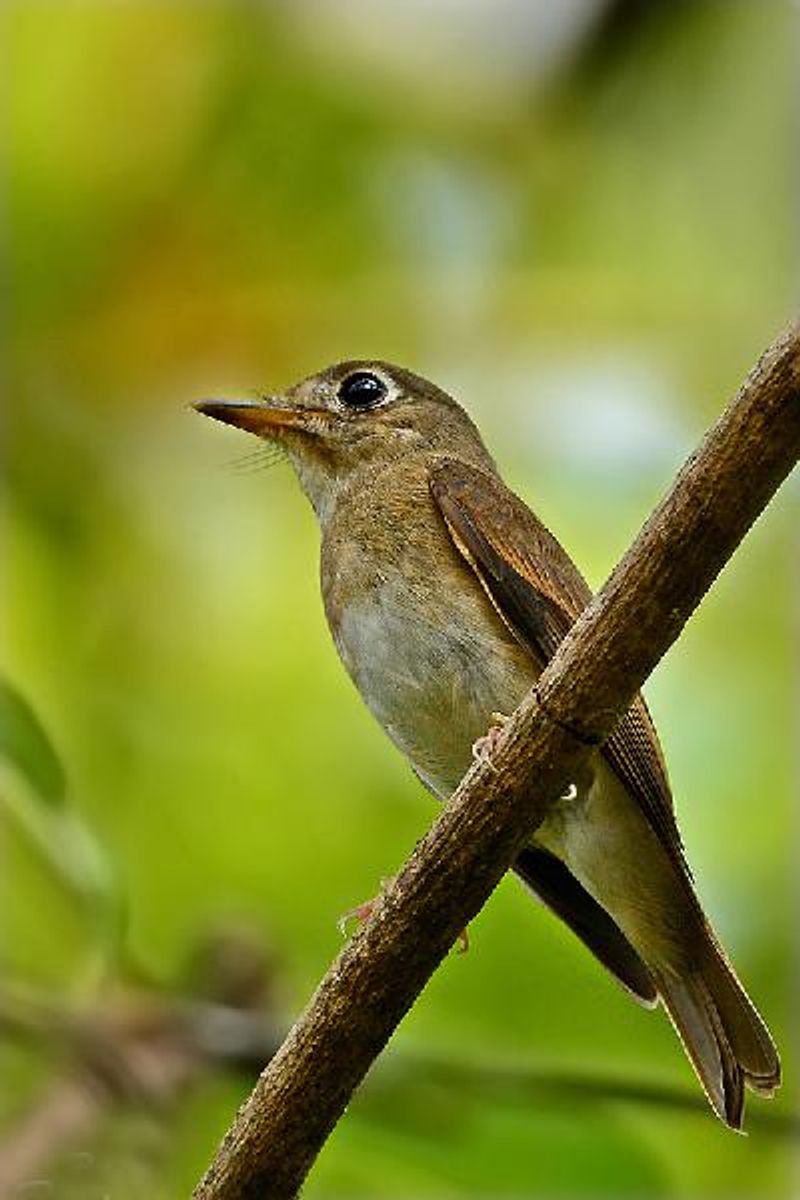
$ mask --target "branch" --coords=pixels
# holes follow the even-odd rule
[[[781,336],[763,356],[732,403],[690,459],[613,574],[566,637],[553,660],[503,730],[491,763],[476,763],[394,881],[386,889],[372,915],[338,957],[240,1111],[194,1195],[196,1200],[277,1200],[294,1196],[354,1091],[463,928],[470,922],[594,747],[603,742],[762,510],[800,457],[800,323]]]

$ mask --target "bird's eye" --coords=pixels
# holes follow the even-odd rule
[[[354,410],[363,411],[375,407],[383,401],[387,394],[387,388],[383,380],[371,372],[363,371],[358,371],[346,377],[342,382],[339,389],[339,399],[345,406]]]

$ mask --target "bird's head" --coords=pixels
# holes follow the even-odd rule
[[[204,400],[195,405],[199,412],[283,446],[320,518],[330,511],[338,493],[360,471],[381,469],[410,454],[435,452],[461,456],[476,464],[491,468],[491,461],[473,422],[459,405],[437,386],[405,369],[384,362],[361,360],[338,363],[291,386],[284,394],[250,401]]]

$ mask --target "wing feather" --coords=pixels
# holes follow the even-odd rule
[[[504,622],[541,668],[552,657],[562,639],[591,599],[592,591],[560,544],[531,511],[496,477],[456,459],[439,459],[430,472],[430,490],[456,547],[476,574]],[[650,714],[642,697],[638,695],[601,750],[604,756],[641,808],[664,847],[683,873],[688,870],[675,818],[664,759]]]

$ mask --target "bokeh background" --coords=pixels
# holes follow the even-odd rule
[[[798,301],[793,97],[797,8],[791,2],[547,0],[291,0],[256,3],[6,2],[1,16],[6,147],[3,187],[3,672],[6,712],[2,874],[0,1172],[26,1152],[32,1195],[172,1198],[187,1194],[252,1079],[252,1066],[224,1052],[153,1093],[130,1085],[96,1014],[153,1012],[232,983],[223,997],[282,1025],[298,1011],[341,943],[335,920],[395,870],[434,816],[431,802],[362,706],[334,655],[317,594],[316,524],[287,466],[262,467],[246,438],[189,411],[193,398],[279,388],[337,358],[380,356],[410,366],[458,395],[477,419],[506,474],[599,585],[707,425]],[[647,688],[667,752],[681,823],[703,898],[784,1051],[787,1084],[773,1105],[751,1103],[751,1137],[734,1138],[707,1114],[667,1019],[636,1008],[555,920],[506,880],[473,926],[471,953],[445,961],[325,1149],[308,1182],[307,1196],[786,1197],[796,1194],[796,903],[798,499],[796,481],[770,507]],[[54,1121],[65,1098],[90,1114],[66,1135]]]

